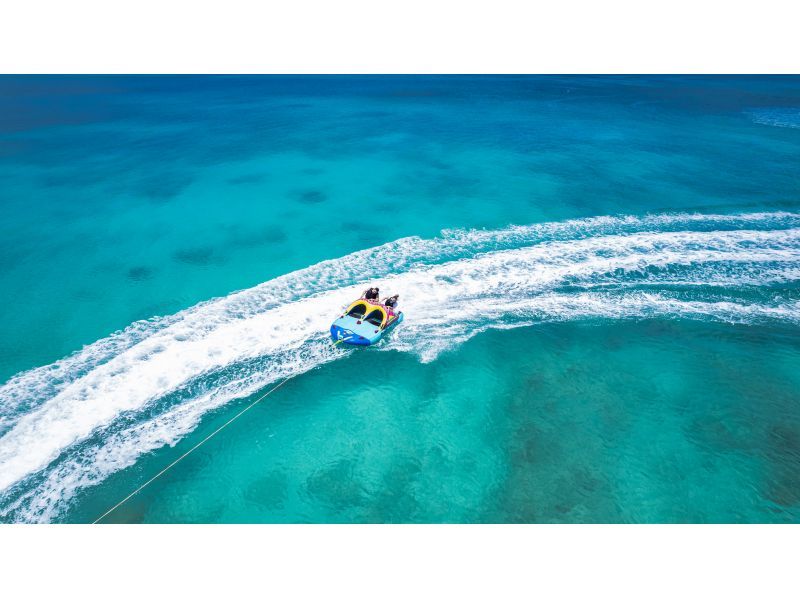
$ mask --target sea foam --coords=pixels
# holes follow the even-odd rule
[[[800,323],[797,292],[778,292],[800,280],[800,214],[774,212],[726,215],[682,214],[593,218],[485,231],[445,231],[436,239],[407,238],[312,266],[225,297],[207,301],[169,317],[139,322],[56,363],[19,374],[0,388],[0,515],[7,520],[50,521],[60,513],[80,489],[98,483],[116,471],[134,464],[142,454],[176,443],[195,428],[205,414],[233,400],[251,395],[265,386],[349,355],[349,350],[332,346],[326,333],[332,318],[369,283],[399,294],[406,319],[378,349],[410,351],[426,362],[486,329],[524,326],[547,321],[663,317],[710,319],[740,324],[778,322]]]

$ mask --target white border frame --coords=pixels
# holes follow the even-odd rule
[[[210,2],[206,0],[8,0],[0,8],[0,73],[622,73],[799,73],[798,29],[800,4],[786,0],[761,0],[754,2],[711,0],[484,0],[405,0],[399,3],[376,0],[292,0],[285,2],[230,0]]]

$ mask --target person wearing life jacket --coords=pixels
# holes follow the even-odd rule
[[[379,301],[379,287],[371,287],[362,294],[362,298],[369,300]]]
[[[399,294],[395,294],[385,300],[384,305],[389,308],[394,309],[397,305],[399,297]]]

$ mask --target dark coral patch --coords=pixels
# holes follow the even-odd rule
[[[311,190],[300,193],[299,198],[302,203],[311,204],[318,204],[326,201],[327,197],[323,192],[315,190]]]
[[[800,429],[789,424],[783,423],[774,425],[770,429],[768,437],[768,445],[769,467],[767,477],[767,487],[766,498],[779,505],[786,507],[800,505]]]
[[[336,510],[340,511],[362,505],[364,500],[364,489],[355,474],[355,462],[346,460],[340,460],[317,471],[306,480],[306,490],[310,496]]]
[[[138,282],[141,281],[148,280],[153,277],[154,269],[144,266],[137,266],[129,268],[127,275],[130,280]]]
[[[192,183],[193,177],[187,175],[182,173],[162,173],[144,178],[137,184],[137,191],[155,203],[164,203],[178,196],[182,191]]]

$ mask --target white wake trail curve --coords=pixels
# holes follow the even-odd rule
[[[764,227],[775,228],[800,226],[800,215],[786,212],[761,212],[731,215],[675,214],[639,216],[602,216],[568,221],[509,227],[501,230],[444,231],[441,238],[425,240],[413,236],[333,260],[325,261],[305,269],[282,276],[252,288],[222,298],[204,302],[177,314],[134,323],[126,329],[94,343],[58,362],[17,375],[0,387],[0,433],[12,425],[19,415],[54,396],[60,389],[92,369],[158,331],[183,323],[189,334],[198,334],[218,320],[236,316],[245,317],[269,307],[359,281],[368,281],[421,264],[438,262],[473,255],[477,253],[548,240],[568,240],[606,234],[630,233],[649,229],[666,230],[675,228]]]
[[[81,375],[66,378],[46,401],[18,417],[0,439],[0,489],[6,491],[40,471],[37,483],[0,504],[0,513],[30,520],[50,520],[79,488],[95,484],[117,470],[132,465],[141,454],[175,442],[195,427],[205,413],[234,399],[250,395],[265,384],[301,373],[347,353],[331,348],[325,337],[331,319],[360,289],[352,276],[343,287],[339,281],[320,291],[329,281],[304,272],[189,309],[100,361]],[[435,241],[405,240],[327,263],[341,275],[355,268],[352,262],[410,248],[407,271],[382,276],[380,287],[401,293],[406,319],[387,348],[415,351],[427,362],[446,346],[453,346],[485,328],[517,326],[536,321],[598,317],[614,318],[665,315],[711,318],[739,322],[774,319],[796,323],[797,304],[790,301],[775,306],[729,301],[687,301],[659,294],[624,290],[638,282],[626,279],[624,273],[647,271],[650,283],[694,283],[713,287],[737,284],[740,278],[753,285],[797,281],[800,261],[800,228],[784,228],[799,221],[792,214],[743,218],[745,225],[783,226],[774,230],[749,230],[737,226],[725,231],[638,232],[546,241],[511,249],[494,249],[503,242],[519,243],[520,231],[476,232],[473,239],[464,233],[442,253],[452,261],[434,264]],[[125,414],[136,414],[209,374],[229,371],[225,384],[197,394],[147,419],[112,430]],[[600,294],[597,277],[622,271],[619,296]],[[692,215],[670,220],[658,216],[658,226],[694,223]],[[565,284],[584,284],[587,292],[566,294],[558,291]],[[243,362],[261,359],[261,369],[240,368]],[[739,226],[738,217],[718,217],[723,222]],[[24,374],[14,379],[16,392],[23,387]],[[618,218],[618,227],[634,226]],[[506,295],[510,288],[516,300],[510,302]],[[696,218],[705,227],[708,216]],[[693,275],[702,264],[702,277]],[[83,442],[99,436],[100,442]],[[612,225],[603,219],[602,229]]]
[[[237,398],[249,396],[271,383],[298,375],[342,356],[342,352],[333,346],[326,336],[314,341],[300,351],[287,355],[280,368],[260,371],[248,378],[241,378],[207,392],[187,402],[181,403],[156,416],[111,434],[98,446],[88,446],[73,458],[67,460],[48,471],[42,482],[18,496],[8,505],[0,508],[0,515],[7,516],[14,512],[16,521],[43,522],[51,521],[80,489],[96,485],[118,470],[134,465],[140,456],[168,445],[173,447],[182,438],[193,431],[205,414]]]
[[[758,212],[741,214],[672,214],[637,216],[604,216],[523,226],[512,226],[498,230],[447,230],[437,239],[406,238],[321,263],[274,279],[252,288],[198,304],[174,315],[135,322],[125,329],[89,345],[72,355],[54,363],[18,374],[0,386],[0,434],[12,425],[19,415],[56,395],[60,390],[93,369],[152,335],[167,329],[178,331],[181,327],[189,338],[233,317],[245,317],[288,302],[360,281],[367,282],[423,264],[432,264],[491,251],[544,241],[575,240],[598,235],[635,233],[650,230],[665,231],[678,228],[715,229],[724,227],[741,228],[765,227],[771,229],[800,227],[800,214],[785,212]]]
[[[564,321],[592,318],[634,319],[662,316],[721,321],[731,323],[752,323],[771,320],[788,321],[800,326],[800,301],[778,306],[766,306],[720,301],[715,302],[683,301],[653,293],[639,292],[626,296],[599,296],[589,293],[567,296],[554,293],[516,302],[517,318],[512,322],[506,322],[507,304],[499,300],[483,301],[461,306],[466,316],[481,315],[483,324],[472,328],[454,323],[440,327],[438,336],[423,344],[398,338],[391,350],[416,351],[424,362],[431,361],[442,352],[488,329],[510,329],[548,321]],[[51,470],[41,484],[21,495],[0,511],[4,516],[15,511],[19,521],[51,521],[80,489],[98,484],[116,471],[134,465],[141,455],[168,445],[172,446],[194,429],[206,413],[237,398],[250,395],[278,377],[265,375],[256,377],[250,381],[210,392],[188,402],[176,406],[165,413],[108,437],[102,445],[88,448],[79,458],[71,459]],[[296,375],[340,357],[340,353],[298,365],[290,375]]]

